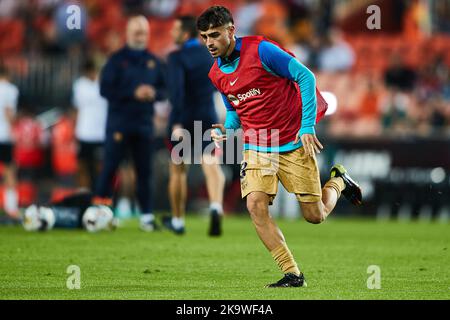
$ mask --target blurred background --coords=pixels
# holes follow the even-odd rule
[[[18,88],[17,116],[13,124],[14,160],[17,170],[17,191],[21,208],[33,203],[58,199],[81,187],[90,188],[95,182],[86,173],[89,169],[77,160],[76,115],[77,94],[76,82],[84,72],[101,69],[108,56],[124,44],[127,16],[139,13],[148,16],[151,29],[149,48],[163,60],[175,48],[170,33],[175,16],[189,14],[198,15],[209,6],[216,4],[225,5],[233,12],[238,36],[258,34],[275,40],[296,54],[297,58],[316,74],[318,88],[325,93],[330,104],[329,113],[316,130],[326,150],[318,157],[324,181],[332,164],[338,162],[349,168],[364,190],[364,206],[353,208],[344,201],[339,202],[337,209],[339,215],[375,216],[379,218],[414,219],[449,221],[450,210],[450,0],[269,0],[265,1],[153,0],[95,0],[75,1],[53,0],[0,0],[0,62],[11,83]],[[170,106],[166,101],[156,106],[155,124],[157,131],[154,178],[156,209],[165,212],[169,210],[167,191],[169,153],[164,143]],[[138,209],[134,208],[133,173],[126,164],[119,173],[116,185],[116,214],[121,217],[133,216]],[[226,214],[239,214],[247,211],[240,197],[239,165],[227,164],[222,166],[227,179],[224,206]],[[206,186],[199,165],[190,168],[188,211],[199,212],[208,205]],[[298,205],[293,197],[281,191],[273,208],[274,215],[294,217],[299,215]],[[81,28],[70,30],[66,27],[67,7],[74,4],[80,6]],[[380,28],[368,28],[368,21],[375,11],[366,11],[371,4],[380,8]],[[226,110],[218,97],[217,109],[222,118]],[[101,167],[101,154],[95,164]],[[0,184],[0,195],[6,191]],[[4,198],[0,196],[0,209]]]

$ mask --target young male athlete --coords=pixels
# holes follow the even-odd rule
[[[331,170],[331,178],[321,190],[319,171],[315,155],[323,148],[315,134],[314,125],[324,116],[327,106],[316,87],[314,75],[291,54],[275,43],[262,37],[256,36],[236,38],[233,19],[228,9],[221,6],[215,6],[206,10],[197,20],[197,27],[210,53],[216,60],[210,71],[209,75],[213,83],[222,94],[227,110],[225,125],[218,124],[213,126],[212,139],[218,142],[226,139],[225,132],[242,127],[244,131],[244,144],[243,161],[241,165],[241,187],[242,197],[246,198],[247,206],[258,235],[284,274],[282,279],[267,287],[295,287],[306,286],[305,279],[288,247],[281,231],[270,216],[268,207],[276,196],[279,179],[288,192],[296,194],[304,217],[308,222],[316,224],[324,221],[331,212],[342,192],[346,198],[356,205],[361,204],[362,198],[360,187],[350,177],[342,165],[335,165]]]

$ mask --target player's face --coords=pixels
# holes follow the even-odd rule
[[[175,44],[180,45],[184,42],[184,33],[182,29],[182,25],[180,20],[176,20],[173,25],[171,31],[171,35],[173,40]]]
[[[235,27],[231,25],[232,26],[223,26],[215,28],[211,28],[206,31],[200,31],[201,38],[202,38],[211,55],[215,58],[220,57],[225,57],[231,52],[228,52],[230,48],[231,43],[234,36]]]
[[[147,48],[147,46],[149,35],[149,28],[147,22],[139,21],[133,21],[129,26],[127,32],[127,42],[129,46],[130,47],[134,49],[143,49]]]

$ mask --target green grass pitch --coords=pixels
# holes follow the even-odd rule
[[[200,299],[265,299],[269,300],[300,299],[450,299],[450,224],[415,222],[405,223],[331,218],[321,225],[311,225],[302,220],[289,221],[283,220],[278,221],[291,249],[307,279],[308,288],[264,289],[265,284],[278,280],[281,275],[270,255],[260,242],[248,217],[238,217],[226,217],[224,223],[224,236],[220,238],[207,238],[208,219],[204,217],[190,217],[187,221],[187,235],[180,237],[165,231],[154,233],[145,233],[139,230],[137,220],[127,220],[117,231],[92,234],[79,230],[55,230],[45,233],[27,233],[20,227],[0,227],[0,299]],[[66,285],[67,278],[71,275],[66,272],[69,265],[80,266],[81,289],[69,290]],[[381,289],[367,289],[367,280],[370,275],[367,270],[370,265],[378,265],[381,271]]]

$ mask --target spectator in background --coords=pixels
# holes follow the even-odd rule
[[[350,70],[354,64],[355,60],[355,54],[351,46],[344,40],[340,31],[336,29],[334,29],[326,36],[319,53],[318,54],[318,66],[320,71],[327,72],[337,72]]]
[[[360,109],[359,107],[358,118],[354,126],[351,126],[355,133],[360,136],[376,136],[381,134],[381,121],[380,98],[382,95],[382,91],[377,85],[375,81],[369,74],[366,79],[366,87],[359,103]]]
[[[432,21],[433,25],[433,31],[449,33],[450,31],[450,3],[447,1],[433,1],[431,5],[432,6],[434,7],[432,11],[433,11],[433,17]]]
[[[430,99],[429,104],[432,110],[430,118],[430,123],[432,127],[433,133],[440,134],[445,133],[449,129],[450,123],[450,112],[449,103],[445,101],[439,97],[433,98],[435,99]]]
[[[73,105],[77,113],[76,118],[76,125],[75,132],[76,138],[79,144],[78,156],[80,168],[79,173],[80,173],[79,182],[82,187],[87,187],[94,191],[97,177],[103,158],[103,145],[105,137],[107,111],[107,101],[100,95],[100,91],[97,68],[92,60],[87,60],[82,67],[82,75],[73,83]]]
[[[450,80],[450,70],[445,61],[445,56],[442,54],[438,54],[418,72],[418,78],[415,93],[415,95],[419,101],[419,104],[430,111],[430,115],[428,121],[431,128],[431,132],[437,134],[442,134],[449,133],[450,125]]]
[[[12,160],[13,145],[11,128],[15,117],[19,92],[18,88],[10,82],[7,70],[3,65],[0,65],[0,162],[3,162],[5,167],[4,176],[5,191],[3,195],[4,210],[10,217],[18,217],[19,213],[18,208],[18,197],[16,189],[16,176],[15,167]]]
[[[410,133],[412,128],[411,119],[409,116],[408,111],[413,109],[413,100],[411,96],[405,93],[401,92],[396,92],[391,90],[387,93],[385,98],[382,103],[382,125],[385,131],[389,134],[400,135],[404,135]],[[419,110],[423,115],[423,110]]]
[[[422,99],[427,99],[432,98],[438,96],[445,96],[445,87],[447,83],[450,73],[449,68],[445,62],[445,55],[439,54],[434,56],[432,60],[421,68],[418,73],[417,78],[417,83],[416,90],[421,100]]]
[[[311,67],[315,67],[313,59],[314,53],[312,49],[312,42],[317,41],[317,37],[314,32],[314,27],[310,19],[299,19],[291,21],[290,34],[292,39],[292,43],[286,45],[286,48],[292,52],[300,62]]]
[[[384,74],[384,83],[388,91],[386,98],[383,103],[383,111],[382,124],[387,133],[399,135],[403,135],[411,133],[414,122],[420,124],[426,123],[425,119],[428,113],[426,108],[419,109],[414,109],[414,99],[410,94],[416,86],[416,82],[417,76],[416,72],[405,64],[403,58],[398,54],[393,54],[390,59],[389,65]],[[411,117],[411,111],[417,110],[417,112]],[[420,128],[425,128],[422,124]]]
[[[384,81],[387,88],[390,89],[397,90],[405,92],[410,92],[414,89],[416,81],[416,72],[410,67],[406,66],[402,58],[399,54],[393,54],[390,60],[390,63],[384,74]]]

